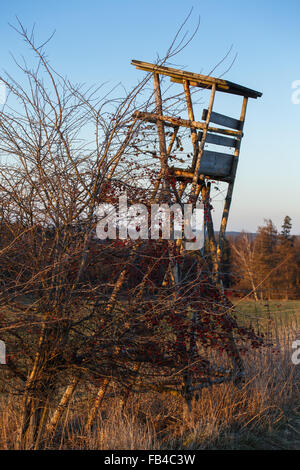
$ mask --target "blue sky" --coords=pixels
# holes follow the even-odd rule
[[[48,47],[48,55],[54,67],[73,81],[94,84],[108,81],[113,84],[121,81],[128,87],[135,85],[143,75],[129,64],[132,58],[151,62],[155,60],[157,53],[162,56],[189,10],[193,6],[193,16],[188,23],[188,28],[191,32],[199,15],[201,19],[200,28],[192,43],[173,60],[177,65],[197,73],[208,73],[233,45],[231,56],[214,74],[224,72],[237,52],[237,59],[224,78],[263,92],[263,97],[257,100],[249,100],[245,129],[228,229],[255,231],[258,225],[262,225],[265,218],[271,218],[279,229],[286,214],[291,215],[295,233],[300,234],[300,147],[299,142],[300,104],[292,104],[292,82],[300,79],[300,4],[297,0],[277,1],[265,0],[257,1],[215,0],[211,2],[196,0],[183,2],[178,0],[106,0],[51,0],[51,2],[11,0],[1,3],[0,32],[0,67],[9,71],[13,68],[10,51],[17,55],[23,52],[23,43],[7,23],[15,23],[15,14],[29,29],[35,21],[38,38],[45,39],[56,29],[56,33]],[[226,114],[236,117],[236,100],[226,98]]]

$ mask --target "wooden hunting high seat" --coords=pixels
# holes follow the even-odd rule
[[[171,81],[183,84],[186,92],[189,120],[164,115],[141,112],[135,113],[135,116],[143,120],[155,123],[159,122],[165,126],[175,128],[179,126],[190,128],[194,138],[194,145],[198,146],[198,157],[200,164],[197,170],[198,176],[201,175],[221,181],[232,182],[234,181],[240,144],[243,134],[243,129],[247,99],[261,97],[261,93],[226,80],[221,79],[140,61],[134,60],[131,62],[139,69],[146,71],[169,76]],[[212,111],[214,96],[216,91],[243,96],[244,100],[240,119],[235,119],[231,117],[221,114]],[[189,89],[190,86],[213,90],[209,107],[203,110],[202,121],[195,121]],[[170,168],[170,172],[179,180],[193,180],[196,164],[196,159],[194,159],[192,167],[185,170],[178,168]],[[204,150],[204,145],[209,143],[223,147],[230,147],[235,149],[234,155],[216,151]],[[223,127],[215,127],[210,124],[216,124]]]
[[[177,197],[181,197],[188,187],[190,198],[195,203],[200,195],[203,201],[209,202],[210,196],[210,188],[209,179],[228,183],[221,224],[219,231],[218,243],[215,239],[212,219],[209,213],[206,218],[207,232],[219,262],[215,266],[220,266],[225,237],[225,234],[238,162],[248,99],[261,97],[262,93],[226,80],[132,59],[132,64],[138,69],[152,73],[153,79],[156,108],[154,113],[136,111],[134,118],[153,123],[157,126],[160,153],[161,169],[156,186],[156,190],[164,182],[170,175],[180,182]],[[172,82],[178,83],[183,85],[186,100],[188,119],[164,115],[160,84],[160,75],[168,76]],[[178,168],[168,165],[173,146],[179,127],[190,128],[193,148],[193,157],[188,168]],[[243,97],[240,115],[237,119],[212,111],[216,92],[226,93]],[[190,87],[196,87],[211,90],[208,107],[202,112],[202,120],[195,120]],[[173,128],[173,133],[167,147],[165,128]],[[220,147],[220,152],[206,149],[204,144],[213,144]],[[221,150],[232,149],[233,153],[226,153]]]
[[[137,111],[133,115],[134,121],[139,120],[156,124],[159,148],[159,153],[155,150],[154,155],[159,156],[160,164],[153,186],[150,202],[168,203],[172,205],[174,201],[183,205],[186,200],[195,208],[199,197],[204,207],[203,216],[205,227],[204,233],[206,238],[203,247],[197,246],[197,256],[193,256],[193,264],[196,270],[189,270],[190,276],[188,281],[189,301],[188,308],[177,309],[176,305],[180,305],[181,293],[185,291],[187,284],[186,267],[189,260],[189,249],[186,244],[185,233],[181,239],[169,240],[167,248],[166,264],[164,268],[162,287],[170,287],[174,301],[173,314],[179,318],[190,318],[192,312],[192,320],[189,331],[189,347],[184,349],[188,359],[187,366],[180,369],[185,370],[180,393],[184,396],[190,408],[193,392],[214,383],[221,383],[231,380],[236,384],[240,383],[244,375],[244,368],[232,330],[234,323],[228,312],[233,308],[224,295],[222,276],[222,255],[224,246],[226,229],[239,155],[248,98],[259,98],[261,93],[225,80],[150,63],[133,60],[132,64],[139,69],[152,74],[155,100],[155,108],[153,113]],[[207,383],[194,376],[188,366],[198,361],[197,343],[206,312],[211,306],[213,317],[221,315],[228,327],[226,339],[232,352],[227,355],[228,368],[223,368],[223,358],[220,366],[209,359],[209,367],[219,372],[212,383],[209,370]],[[188,120],[164,114],[160,82],[160,75],[167,75],[172,82],[183,84],[183,96],[186,102]],[[226,182],[228,186],[218,238],[216,239],[211,211],[211,179]],[[189,154],[184,162],[185,168],[171,167],[173,143],[181,139],[176,135],[181,127],[189,129],[193,149],[192,158]],[[214,99],[217,91],[242,97],[242,108],[238,119],[233,118],[213,111]],[[211,90],[208,107],[203,110],[201,120],[195,118],[190,87],[196,87]],[[208,150],[204,144],[212,144],[219,147],[221,151]],[[178,344],[182,344],[182,335],[179,330],[175,337]],[[206,279],[213,292],[212,298],[209,289],[202,289]],[[193,283],[196,302],[192,301],[191,281]],[[226,148],[232,148],[231,153],[225,153]],[[184,258],[184,267],[181,259]]]

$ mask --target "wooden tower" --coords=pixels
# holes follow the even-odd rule
[[[132,63],[137,69],[152,73],[156,106],[155,113],[141,112],[135,112],[135,118],[157,124],[160,159],[160,172],[156,183],[155,192],[161,185],[167,192],[170,176],[181,182],[175,198],[180,201],[184,192],[189,195],[189,200],[195,205],[200,197],[205,206],[205,223],[213,270],[213,275],[217,283],[222,286],[220,271],[226,230],[236,175],[244,126],[248,98],[259,98],[262,93],[225,80],[136,60],[132,60]],[[188,120],[163,114],[163,103],[160,85],[160,75],[168,76],[172,82],[178,83],[183,85],[188,116]],[[189,128],[193,150],[193,157],[187,162],[188,168],[178,168],[170,166],[169,159],[176,136],[180,127]],[[215,234],[211,213],[210,196],[211,180],[226,182],[228,185],[218,237]],[[227,93],[243,97],[239,120],[213,111],[215,97],[217,92]],[[211,89],[209,103],[207,109],[203,109],[202,119],[198,120],[195,116],[193,106],[191,88]],[[223,148],[234,148],[233,154],[205,149],[205,144],[213,144]],[[174,130],[167,148],[165,128]]]
[[[132,65],[153,75],[155,106],[155,113],[135,111],[133,121],[139,120],[155,124],[157,128],[159,151],[160,167],[149,202],[170,202],[175,201],[182,204],[183,199],[195,206],[200,199],[204,206],[206,231],[208,240],[207,247],[210,259],[212,285],[218,293],[225,307],[222,317],[226,322],[230,320],[228,305],[224,296],[220,271],[226,231],[240,151],[248,99],[261,97],[261,93],[225,80],[149,63],[133,60]],[[242,380],[244,373],[243,364],[230,327],[227,331],[227,339],[234,354],[231,360],[232,368],[226,369],[210,362],[209,369],[210,373],[205,381],[193,384],[193,377],[189,366],[199,359],[197,355],[197,326],[201,313],[194,307],[191,322],[189,347],[187,351],[188,359],[182,366],[183,378],[180,392],[178,383],[172,393],[177,392],[184,397],[190,410],[193,393],[203,388],[231,380],[238,384]],[[177,117],[163,114],[163,102],[160,84],[160,75],[170,77],[171,82],[182,84],[188,120]],[[210,202],[211,180],[224,182],[228,185],[218,237],[215,233],[212,219]],[[190,130],[191,143],[193,151],[191,157],[187,157],[185,168],[177,168],[170,165],[172,150],[179,131],[182,127]],[[227,116],[213,111],[216,92],[238,95],[242,98],[241,112],[238,119]],[[207,109],[203,109],[201,121],[196,118],[192,99],[194,90],[198,88],[210,90],[210,97]],[[165,273],[165,281],[167,285],[172,285],[175,300],[180,287],[180,268],[173,259]],[[110,382],[108,377],[103,382],[98,392],[87,423],[88,430],[103,399]],[[106,311],[112,312],[117,297],[123,286],[127,273],[124,267],[115,284]],[[139,373],[142,364],[138,362],[131,368],[135,378],[128,388],[127,397]],[[220,147],[223,151],[212,151],[205,148],[205,144],[212,144]],[[136,299],[138,303],[143,294],[144,284],[142,281]],[[133,262],[138,244],[132,249],[129,261]],[[185,257],[184,242],[177,240],[180,249]],[[233,148],[233,153],[225,153],[226,148]],[[110,180],[119,159],[109,174]],[[171,252],[174,241],[170,239],[169,244]],[[183,334],[179,328],[175,335],[179,336]],[[117,347],[114,356],[118,356],[119,351]],[[174,179],[176,186],[171,184]],[[170,392],[168,386],[165,391]]]

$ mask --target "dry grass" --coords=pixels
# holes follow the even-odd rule
[[[289,323],[279,326],[274,319],[267,325],[276,347],[271,347],[251,353],[245,359],[247,367],[247,381],[240,389],[231,384],[225,384],[203,390],[194,405],[192,414],[185,414],[183,403],[179,398],[154,394],[146,394],[142,396],[132,396],[123,412],[122,412],[117,398],[108,398],[92,429],[88,435],[83,432],[88,408],[92,398],[85,390],[84,397],[75,399],[69,407],[60,428],[52,443],[46,435],[43,441],[43,448],[68,449],[227,449],[300,449],[300,366],[293,365],[291,358],[292,351],[291,347],[292,341],[300,337],[297,321],[291,317]],[[18,399],[12,396],[2,396],[0,403],[0,449],[14,449],[16,440],[16,432],[20,421]]]

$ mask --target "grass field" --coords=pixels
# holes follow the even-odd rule
[[[251,320],[262,320],[264,321],[270,317],[272,319],[284,324],[288,324],[291,318],[300,318],[300,300],[289,300],[285,301],[279,300],[257,301],[246,299],[234,299],[233,302],[235,304],[236,310],[238,313],[238,317]]]
[[[293,341],[300,338],[300,301],[277,302],[266,302],[242,301],[236,300],[236,316],[243,322],[249,322],[266,331],[272,345],[249,353],[244,358],[246,369],[246,379],[244,384],[239,388],[230,383],[218,385],[202,391],[198,400],[194,402],[192,413],[186,413],[181,398],[153,393],[131,396],[124,410],[121,410],[118,397],[111,392],[91,431],[87,435],[84,430],[87,413],[96,391],[92,385],[81,390],[67,409],[63,422],[52,442],[46,435],[42,442],[43,448],[68,449],[243,449],[300,449],[300,365],[294,365],[291,359]],[[0,449],[13,449],[15,445],[17,429],[20,422],[19,401],[16,396],[0,397]]]

